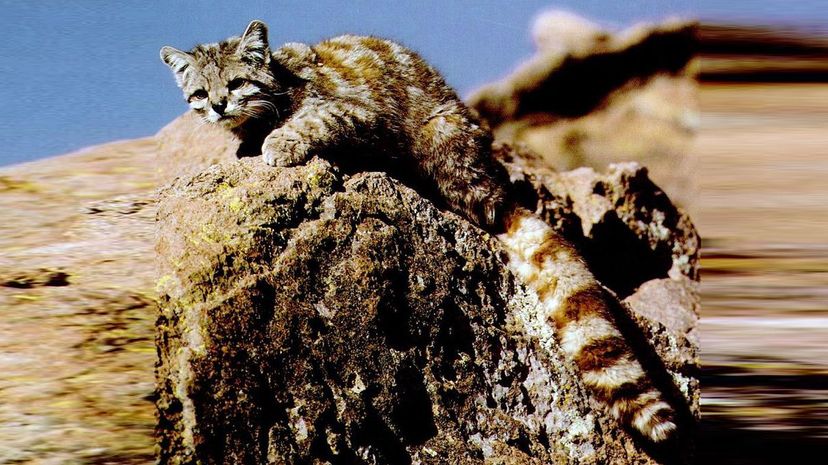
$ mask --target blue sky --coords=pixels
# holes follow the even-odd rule
[[[183,1],[0,1],[0,77],[0,99],[4,104],[0,119],[0,165],[31,160],[113,140],[151,135],[186,109],[167,67],[158,60],[158,49],[164,44],[186,49],[200,42],[212,42],[241,33],[250,19],[260,18],[269,24],[271,44],[293,41],[313,42],[342,33],[373,34],[393,38],[419,51],[446,75],[447,80],[464,96],[477,86],[503,76],[533,52],[528,30],[533,17],[545,8],[558,7],[579,13],[612,27],[622,27],[642,19],[660,19],[673,14],[761,21],[827,23],[826,10],[815,0],[792,2],[769,0],[726,2],[710,0],[680,1],[663,0],[499,1],[467,1],[427,0],[404,2],[366,0],[358,1],[255,1],[251,2]]]

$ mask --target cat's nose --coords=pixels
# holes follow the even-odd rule
[[[223,115],[224,112],[226,107],[226,101],[221,101],[223,102],[216,103],[211,105],[214,112],[215,111],[218,115]]]

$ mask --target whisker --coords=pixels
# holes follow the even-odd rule
[[[268,113],[274,113],[278,119],[280,117],[280,113],[278,107],[272,102],[265,100],[251,100],[246,107],[256,111],[256,116],[262,115],[266,115]]]

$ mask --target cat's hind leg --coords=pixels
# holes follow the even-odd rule
[[[507,198],[505,187],[507,181],[503,168],[491,160],[491,136],[455,102],[438,106],[423,123],[414,136],[413,152],[417,162],[427,179],[433,179],[439,193],[450,209],[486,229],[499,229]]]

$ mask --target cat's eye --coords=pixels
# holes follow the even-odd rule
[[[189,101],[191,102],[195,100],[199,100],[204,99],[208,97],[208,95],[206,91],[202,89],[199,89],[191,94],[188,100]]]
[[[249,82],[245,79],[241,78],[237,78],[232,80],[228,83],[227,88],[230,92],[241,87],[248,83]]]

